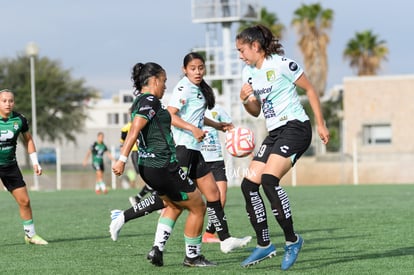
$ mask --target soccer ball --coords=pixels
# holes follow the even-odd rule
[[[253,152],[255,145],[254,133],[250,129],[243,127],[237,127],[228,131],[226,134],[225,146],[227,151],[234,157],[244,157],[248,155]]]

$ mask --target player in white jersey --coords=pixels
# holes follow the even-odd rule
[[[282,260],[281,269],[286,270],[293,265],[303,244],[303,240],[301,236],[295,233],[289,201],[287,194],[279,184],[280,180],[290,169],[310,145],[312,133],[311,125],[297,94],[296,86],[305,90],[314,114],[318,133],[323,143],[329,143],[329,132],[325,125],[318,96],[302,69],[295,61],[285,57],[282,46],[267,27],[257,25],[245,29],[236,36],[236,45],[240,58],[248,65],[243,69],[242,76],[243,85],[240,94],[240,98],[246,111],[257,118],[262,110],[269,134],[265,139],[249,166],[249,173],[243,180],[241,184],[242,191],[246,201],[246,210],[257,237],[257,246],[249,257],[241,263],[244,268],[276,255],[276,248],[271,242],[266,216],[266,209],[259,191],[260,184],[269,200],[274,215],[279,225],[283,231],[286,243],[284,256]]]
[[[200,54],[192,52],[186,55],[183,62],[183,71],[185,75],[177,84],[174,88],[167,108],[171,116],[172,131],[176,145],[176,152],[179,165],[186,173],[185,176],[194,181],[206,200],[207,211],[208,219],[212,221],[220,240],[220,248],[223,253],[227,253],[237,248],[243,247],[251,240],[251,236],[240,238],[231,237],[229,230],[226,217],[220,201],[220,192],[215,182],[213,175],[206,165],[205,161],[200,151],[201,145],[201,141],[205,138],[205,134],[202,128],[205,123],[219,130],[226,131],[230,124],[210,120],[204,116],[205,110],[213,108],[215,104],[215,100],[213,92],[210,86],[204,81],[205,65],[204,59]],[[171,207],[166,207],[161,214],[155,236],[153,247],[147,257],[152,261],[153,249],[163,250],[175,224],[174,220],[165,218],[170,216]],[[202,241],[202,234],[198,237]]]
[[[220,193],[220,199],[223,209],[226,203],[227,185],[227,181],[225,164],[222,149],[219,133],[215,128],[204,124],[203,130],[205,134],[201,147],[201,152],[208,168],[212,172]],[[223,122],[231,124],[229,129],[233,128],[231,116],[229,116],[221,106],[216,104],[213,109],[205,111],[205,117],[216,122]],[[209,243],[216,243],[220,241],[214,234],[215,230],[214,226],[209,222],[206,227],[206,230],[202,238],[202,242]]]

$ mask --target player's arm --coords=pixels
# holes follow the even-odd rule
[[[140,132],[145,126],[148,122],[146,118],[136,115],[133,120],[131,126],[130,130],[129,130],[124,143],[121,149],[120,156],[113,166],[112,169],[115,175],[120,175],[124,172],[125,164],[127,160],[127,156],[129,155],[131,150],[137,139]]]
[[[176,127],[179,128],[186,130],[191,131],[193,135],[198,141],[202,141],[205,136],[205,134],[203,130],[197,127],[192,124],[187,122],[182,119],[177,114],[179,110],[176,108],[168,105],[167,109],[171,116],[171,120],[172,118],[171,124]]]
[[[233,128],[231,123],[221,122],[217,122],[206,117],[204,117],[204,123],[205,125],[210,126],[216,129],[216,130],[225,131],[229,130],[229,129]]]
[[[295,82],[295,84],[305,90],[310,104],[315,117],[315,121],[317,126],[317,129],[319,136],[324,144],[327,144],[330,138],[329,131],[326,126],[324,120],[320,102],[319,97],[312,85],[305,75],[306,74],[302,74]]]
[[[22,133],[23,138],[26,148],[31,160],[35,174],[37,175],[41,175],[42,174],[42,170],[40,165],[39,164],[36,149],[32,136],[29,131],[25,131],[27,132]]]
[[[241,91],[240,92],[240,98],[246,111],[253,116],[257,117],[260,115],[261,109],[260,103],[254,95],[253,89],[251,85],[247,83],[245,83],[242,87]]]

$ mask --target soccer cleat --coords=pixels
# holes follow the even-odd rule
[[[253,250],[252,254],[241,263],[242,268],[243,267],[247,267],[258,263],[267,258],[270,258],[276,255],[276,249],[274,245],[273,244],[269,244],[269,246],[265,247],[257,247]]]
[[[216,266],[217,264],[206,259],[203,255],[200,255],[194,258],[190,258],[186,256],[184,260],[183,265],[187,267],[205,267]]]
[[[214,234],[207,232],[205,232],[202,237],[202,242],[205,243],[218,243],[220,242],[219,238],[217,238]]]
[[[109,231],[111,235],[111,239],[114,241],[117,241],[119,233],[123,226],[125,222],[124,213],[122,210],[112,210],[111,213],[111,222],[109,227]]]
[[[139,203],[140,199],[138,196],[131,196],[130,198],[129,196],[129,201],[132,207],[133,207],[137,204]]]
[[[25,236],[25,243],[28,244],[45,245],[46,245],[49,243],[41,237],[39,235],[35,234],[35,235],[31,237],[31,238],[26,235]]]
[[[285,252],[284,256],[282,260],[281,267],[282,270],[286,270],[290,268],[295,262],[302,247],[304,242],[303,238],[300,235],[296,234],[297,238],[297,240],[295,243],[288,245],[285,246]]]
[[[151,250],[149,252],[147,256],[147,258],[153,265],[158,266],[163,266],[163,252],[159,250],[158,246],[153,246]]]
[[[224,253],[228,253],[234,250],[235,249],[240,248],[245,246],[251,241],[252,237],[251,236],[247,236],[243,238],[240,238],[230,237],[222,241],[221,240],[220,247],[222,252]]]

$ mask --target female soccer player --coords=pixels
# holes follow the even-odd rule
[[[203,130],[205,134],[200,150],[208,168],[212,173],[220,193],[220,201],[223,208],[224,208],[226,202],[227,186],[227,182],[226,169],[218,130],[213,127],[204,124]],[[228,131],[233,128],[232,119],[220,105],[216,104],[212,110],[207,109],[204,116],[213,121],[229,123]],[[206,227],[205,233],[203,235],[202,242],[207,243],[217,243],[221,241],[214,235],[215,231],[214,225],[209,222]]]
[[[112,168],[114,174],[121,175],[124,171],[126,161],[131,149],[139,137],[139,164],[140,174],[146,183],[155,190],[168,206],[169,211],[159,220],[175,221],[185,208],[189,211],[184,231],[186,254],[183,265],[190,266],[211,266],[216,265],[208,260],[201,254],[201,235],[204,219],[205,205],[200,192],[190,180],[185,176],[185,172],[178,166],[175,147],[171,132],[171,118],[169,112],[162,108],[160,100],[164,94],[167,78],[165,70],[159,65],[155,63],[138,63],[133,67],[132,78],[136,91],[140,91],[131,108],[132,124],[123,145],[119,159]],[[161,252],[154,250],[155,256]],[[163,265],[161,261],[153,264]]]
[[[284,233],[286,244],[281,269],[286,270],[293,265],[303,244],[303,238],[294,232],[292,215],[287,194],[279,184],[280,180],[289,170],[307,149],[311,142],[312,131],[309,119],[302,106],[296,90],[297,85],[305,90],[314,114],[318,133],[323,143],[329,143],[329,132],[325,125],[318,96],[302,69],[295,61],[285,57],[282,46],[267,27],[257,25],[244,30],[236,36],[236,45],[240,58],[247,64],[242,72],[242,79],[244,83],[240,92],[240,98],[246,111],[257,118],[262,110],[269,134],[265,139],[249,166],[249,175],[242,180],[241,187],[246,203],[246,210],[257,237],[257,246],[250,256],[240,264],[244,267],[250,266],[276,254],[276,250],[270,239],[265,206],[259,191],[259,186],[262,185],[266,196],[270,202],[273,214]]]
[[[218,187],[211,172],[206,165],[203,157],[200,151],[201,143],[205,137],[205,133],[202,128],[205,123],[219,130],[225,130],[231,126],[230,124],[221,122],[216,122],[206,118],[204,114],[206,109],[212,109],[215,104],[215,100],[213,92],[210,86],[204,81],[203,77],[205,73],[205,63],[203,58],[200,54],[192,52],[186,55],[183,62],[183,71],[185,75],[178,83],[174,89],[167,108],[172,118],[172,131],[176,145],[177,157],[179,164],[190,179],[194,181],[201,192],[205,196],[207,203],[207,213],[209,221],[213,224],[220,240],[220,248],[223,253],[227,253],[237,248],[243,247],[251,240],[251,236],[240,238],[231,237],[229,231],[225,214],[220,199],[220,192]],[[163,210],[158,225],[153,248],[148,255],[150,259],[154,249],[158,249],[162,251],[168,238],[171,233],[175,223],[173,220],[168,221],[163,218],[172,210],[168,207]]]
[[[12,195],[16,201],[19,207],[20,216],[23,222],[23,227],[25,234],[25,242],[28,244],[45,245],[49,243],[36,234],[32,214],[32,210],[26,185],[16,159],[16,152],[17,140],[21,132],[23,140],[33,165],[34,171],[37,177],[43,173],[38,161],[35,144],[29,131],[28,123],[25,117],[18,113],[13,111],[15,105],[14,94],[9,89],[4,89],[0,91],[0,144],[0,178],[7,189]]]

